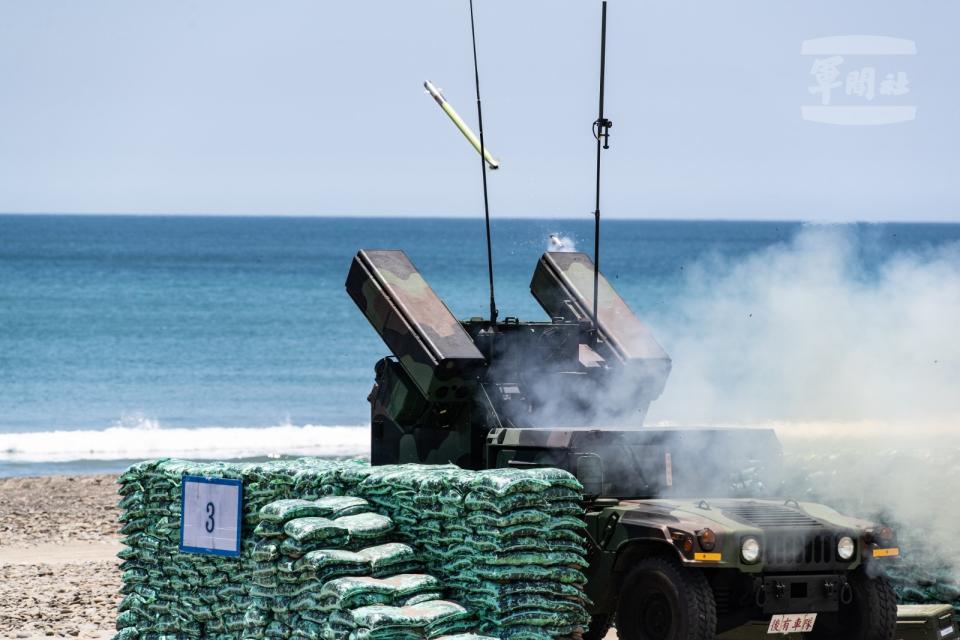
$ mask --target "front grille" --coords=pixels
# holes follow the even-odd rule
[[[724,515],[761,528],[776,527],[818,527],[821,523],[797,509],[779,505],[757,504],[743,504],[741,505],[733,505],[723,508]]]
[[[837,560],[833,533],[806,531],[808,532],[767,532],[763,554],[764,566],[769,569],[784,569],[811,570],[835,568],[847,564]]]

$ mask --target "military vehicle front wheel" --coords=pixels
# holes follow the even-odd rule
[[[675,559],[654,557],[640,561],[624,581],[617,607],[616,620],[618,635],[621,640],[714,640],[716,633],[717,620],[715,602],[712,591],[703,573],[699,570],[683,568]]]
[[[872,579],[861,570],[851,575],[850,582],[853,592],[853,598],[849,605],[842,605],[838,614],[818,616],[813,632],[805,636],[822,640],[893,640],[895,636],[897,617],[896,595],[888,579],[882,575]]]

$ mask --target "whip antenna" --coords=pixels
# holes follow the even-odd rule
[[[609,129],[613,126],[612,122],[604,117],[605,60],[606,33],[607,1],[603,0],[602,6],[600,58],[599,107],[598,119],[593,123],[593,134],[597,141],[596,162],[595,220],[593,299],[593,306],[592,310],[594,329],[599,329],[598,312],[598,294],[600,261],[599,256],[600,228],[600,199],[601,177],[601,153],[603,149],[609,149]]]
[[[495,328],[498,313],[495,301],[490,220],[487,183],[487,162],[485,157],[486,149],[484,143],[484,136],[482,118],[482,112],[475,32],[473,0],[469,0],[475,81],[477,105],[479,138],[480,146],[479,150],[482,170],[482,178],[488,267],[490,302],[490,317],[491,327]]]

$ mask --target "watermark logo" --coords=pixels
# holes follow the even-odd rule
[[[891,37],[858,35],[825,37],[807,40],[802,43],[801,54],[811,60],[808,92],[816,103],[800,106],[803,119],[814,122],[841,125],[881,125],[910,121],[916,118],[917,106],[909,103],[912,89],[910,77],[901,65],[904,56],[915,56],[917,52],[916,44],[910,40]]]

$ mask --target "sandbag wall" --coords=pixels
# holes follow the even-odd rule
[[[580,485],[570,474],[555,470],[498,470],[471,472],[451,466],[407,465],[372,467],[365,463],[304,459],[253,464],[197,463],[162,459],[134,465],[119,478],[124,539],[123,587],[118,640],[162,638],[310,638],[323,629],[337,637],[370,637],[370,623],[324,605],[321,623],[301,615],[322,598],[325,582],[309,577],[306,556],[351,545],[350,540],[299,535],[296,527],[276,529],[266,505],[287,499],[313,500],[332,495],[365,499],[373,510],[327,514],[353,518],[360,529],[376,520],[375,514],[389,518],[392,528],[340,552],[355,553],[389,544],[373,555],[394,558],[401,542],[410,551],[399,554],[411,562],[401,570],[419,569],[439,580],[443,597],[463,606],[484,633],[506,639],[539,640],[573,633],[587,625],[582,568],[586,565],[579,516]],[[244,485],[242,551],[240,559],[179,553],[180,482],[183,475],[242,479]],[[291,615],[289,595],[274,603],[281,583],[301,582],[305,574],[310,584],[296,593],[303,598]],[[439,620],[466,619],[433,604],[431,610],[417,613]],[[346,584],[351,594],[359,586]]]
[[[388,517],[372,512],[367,500],[343,496],[327,496],[315,500],[287,499],[268,504],[260,510],[261,521],[254,532],[256,538],[253,555],[258,562],[254,570],[246,635],[269,638],[343,639],[364,640],[405,640],[411,638],[441,638],[454,633],[472,631],[478,624],[470,612],[459,604],[443,600],[441,581],[419,571],[422,566],[410,545],[389,541],[395,527]]]
[[[465,471],[456,466],[412,465],[347,466],[331,474],[336,491],[363,497],[396,523],[399,537],[417,549],[429,572],[441,579],[451,598],[478,613],[482,632],[506,639],[544,638],[570,635],[588,624],[584,592],[586,563],[580,502],[582,487],[570,473],[554,469]]]

